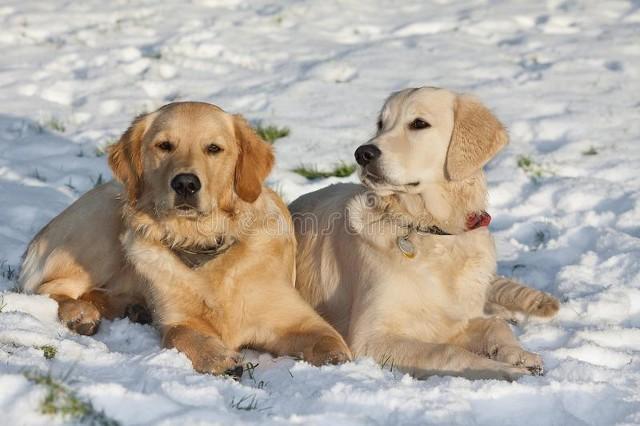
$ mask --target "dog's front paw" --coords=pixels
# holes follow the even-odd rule
[[[318,366],[330,364],[336,365],[350,361],[352,357],[350,350],[340,339],[332,336],[323,336],[314,345],[312,349],[311,354],[306,360],[312,364]]]
[[[533,374],[530,369],[523,367],[515,366],[511,366],[513,367],[508,367],[502,370],[502,379],[509,381],[515,381],[520,378],[524,376],[534,375]]]
[[[241,365],[240,355],[235,351],[226,347],[218,336],[204,334],[186,325],[176,325],[174,326],[166,326],[163,338],[163,346],[167,348],[174,348],[183,353],[189,358],[195,371],[207,374],[227,374],[238,378],[242,375],[243,369]]]
[[[526,351],[516,346],[501,346],[494,349],[491,354],[491,359],[517,367],[526,369],[533,375],[543,375],[544,370],[542,357],[538,354]]]
[[[559,311],[560,305],[559,301],[554,297],[544,292],[540,292],[540,294],[536,297],[534,302],[528,307],[527,312],[528,314],[540,317],[544,317],[549,318],[555,316],[558,311]]]
[[[194,370],[200,373],[219,375],[227,375],[239,379],[242,375],[244,370],[241,364],[241,360],[239,354],[232,352],[222,354],[209,352],[205,352],[196,355],[191,358]]]
[[[59,319],[70,329],[78,334],[90,336],[97,332],[101,319],[101,315],[98,309],[93,303],[84,300],[69,299],[59,302],[58,313]]]
[[[528,376],[532,374],[530,370],[524,367],[512,365],[487,358],[483,364],[474,365],[474,367],[463,372],[462,376],[472,379],[488,379],[514,381],[523,376]]]

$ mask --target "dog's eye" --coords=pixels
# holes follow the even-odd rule
[[[377,122],[377,129],[378,131],[382,130],[383,126],[383,123],[381,119],[380,118]]]
[[[174,148],[172,143],[168,141],[165,141],[158,143],[157,146],[160,150],[167,152],[171,152],[173,149]]]
[[[413,130],[417,130],[429,128],[432,126],[427,122],[422,119],[418,118],[416,118],[410,123],[409,127]]]
[[[223,150],[217,145],[215,144],[211,144],[207,146],[207,152],[211,154],[215,154]]]

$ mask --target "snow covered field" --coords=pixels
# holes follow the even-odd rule
[[[48,388],[27,379],[24,372],[48,374],[110,418],[125,424],[302,424],[306,425],[399,424],[542,424],[571,425],[640,424],[640,3],[633,1],[435,1],[260,1],[218,0],[166,1],[1,1],[0,6],[0,425],[47,424],[66,420],[41,413]],[[124,320],[105,322],[96,337],[75,336],[56,321],[56,305],[47,298],[13,293],[16,269],[27,243],[42,226],[84,192],[110,175],[102,149],[122,132],[134,116],[174,100],[205,100],[256,121],[290,128],[291,135],[275,142],[277,165],[268,182],[291,201],[299,195],[337,181],[354,181],[356,176],[309,181],[291,170],[302,164],[328,170],[340,162],[352,163],[352,151],[374,132],[375,114],[390,91],[417,85],[434,85],[477,94],[509,127],[512,143],[488,168],[493,233],[498,243],[500,271],[553,294],[563,301],[559,316],[551,322],[528,321],[516,329],[526,347],[543,355],[547,368],[545,377],[526,377],[514,383],[435,377],[422,382],[378,367],[369,359],[335,367],[316,368],[301,362],[248,352],[247,359],[260,365],[240,381],[196,374],[184,355],[160,348],[156,330]],[[53,359],[43,357],[44,344],[57,349]]]

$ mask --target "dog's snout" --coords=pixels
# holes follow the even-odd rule
[[[356,149],[355,154],[355,158],[358,164],[362,166],[365,166],[374,160],[380,157],[381,153],[380,149],[376,146],[372,144],[367,144],[361,146]]]
[[[179,195],[185,197],[192,196],[198,192],[201,188],[201,183],[198,177],[194,174],[186,173],[176,175],[172,180],[171,185],[172,189]]]

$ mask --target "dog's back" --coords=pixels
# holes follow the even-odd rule
[[[297,272],[296,287],[307,301],[345,337],[348,333],[352,292],[348,284],[351,280],[348,275],[355,270],[342,267],[350,263],[348,259],[353,255],[354,243],[349,240],[353,237],[349,228],[347,207],[349,200],[366,190],[363,186],[354,184],[337,184],[303,195],[288,206],[293,216],[297,245],[296,268]]]
[[[119,199],[122,187],[113,181],[99,186],[85,194],[42,229],[34,238],[26,250],[19,279],[19,286],[22,291],[29,293],[64,295],[72,298],[76,298],[91,289],[105,284],[113,274],[120,270],[124,259],[119,238],[122,228],[121,207],[123,202]]]

